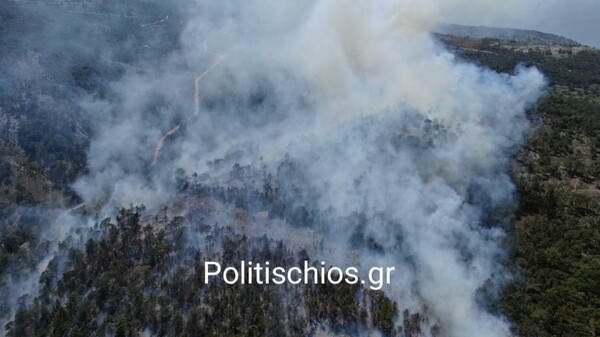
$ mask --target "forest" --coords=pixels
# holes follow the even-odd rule
[[[516,51],[495,40],[472,41],[480,51],[461,51],[460,56],[499,71],[508,72],[518,64],[535,65],[544,71],[551,84],[550,91],[529,114],[536,127],[526,143],[516,151],[512,170],[519,191],[519,202],[510,231],[509,246],[512,252],[509,263],[519,277],[506,288],[502,300],[495,305],[516,323],[517,333],[521,336],[596,336],[600,331],[600,286],[600,155],[600,102],[598,90],[600,83],[600,53],[594,49],[572,54],[570,47],[563,47],[565,56],[555,57],[542,50]],[[450,46],[460,49],[460,44],[449,42]]]
[[[247,235],[249,226],[284,222],[291,234],[334,221],[348,226],[353,247],[381,257],[386,249],[368,230],[366,216],[358,211],[345,218],[333,218],[328,211],[295,202],[294,195],[306,192],[294,160],[282,160],[274,176],[261,175],[260,168],[235,164],[226,168],[229,186],[206,183],[203,175],[177,168],[172,176],[178,204],[165,205],[156,213],[140,203],[120,206],[110,217],[100,217],[92,207],[76,208],[83,201],[73,190],[73,182],[89,172],[87,155],[95,126],[103,116],[87,116],[74,97],[104,98],[109,94],[112,83],[137,63],[158,67],[165,56],[181,47],[176,37],[183,32],[182,14],[159,2],[132,2],[125,15],[107,20],[51,8],[40,18],[35,9],[0,2],[0,90],[0,295],[7,299],[0,303],[0,317],[6,336],[309,336],[321,333],[332,335],[445,336],[443,328],[430,319],[427,302],[411,312],[408,304],[395,301],[384,291],[373,291],[359,285],[231,286],[221,282],[203,284],[203,261],[215,260],[234,265],[243,259],[266,260],[282,266],[293,266],[304,260],[317,261],[310,250],[264,235]],[[506,316],[516,337],[600,336],[600,51],[579,45],[530,45],[514,41],[460,38],[436,34],[435,40],[456,54],[456,63],[470,62],[511,77],[519,66],[535,66],[549,79],[548,93],[526,114],[531,125],[526,142],[511,149],[510,176],[516,187],[516,202],[485,220],[502,223],[507,235],[502,244],[506,252],[501,261],[512,276],[499,295],[482,285],[478,300],[494,314]],[[94,226],[80,226],[56,242],[46,229],[61,224],[56,208],[93,219]],[[390,147],[428,146],[434,141],[399,134]],[[423,128],[443,137],[452,137],[437,121],[423,120]],[[13,285],[33,279],[34,289],[15,299]],[[59,45],[47,44],[39,38],[48,27],[53,27]],[[113,44],[124,47],[109,58],[96,56]],[[87,37],[86,44],[74,46],[67,38],[77,33]],[[138,28],[168,15],[172,23]],[[231,217],[229,222],[214,221],[219,209]],[[68,59],[61,57],[63,49],[74,51]],[[391,220],[381,215],[380,222],[392,226]],[[162,108],[158,102],[150,114]]]

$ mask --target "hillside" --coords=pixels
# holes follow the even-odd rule
[[[112,2],[0,3],[0,50],[0,178],[0,297],[0,336],[349,336],[455,337],[472,335],[537,337],[600,336],[600,52],[559,36],[532,31],[449,25],[433,36],[434,56],[391,50],[388,37],[348,34],[331,23],[334,34],[321,33],[322,26],[307,31],[336,42],[322,45],[305,58],[305,44],[279,59],[297,33],[280,39],[293,20],[255,27],[257,20],[241,20],[249,7],[206,8],[199,20],[177,2],[119,1]],[[206,260],[237,266],[242,260],[265,261],[288,268],[304,263],[362,267],[393,264],[400,271],[394,283],[378,291],[361,284],[310,284],[229,285],[222,281],[203,283]],[[343,43],[360,41],[376,50],[363,54]],[[538,101],[539,80],[534,66],[547,78],[548,88]],[[439,57],[439,45],[453,53]],[[384,82],[364,85],[371,77]]]
[[[69,185],[86,171],[86,152],[94,131],[91,126],[102,117],[92,115],[80,107],[79,97],[86,95],[93,99],[107,94],[109,83],[131,69],[133,63],[145,61],[150,63],[173,50],[174,39],[181,27],[176,24],[169,26],[161,25],[146,29],[140,26],[156,19],[156,12],[164,13],[165,9],[157,5],[134,3],[127,6],[132,12],[143,8],[144,14],[136,17],[124,17],[107,13],[108,6],[101,15],[95,15],[98,5],[55,2],[6,2],[0,3],[0,42],[4,47],[0,52],[0,68],[3,74],[0,87],[0,120],[1,134],[0,141],[2,188],[0,214],[5,217],[15,210],[15,205],[28,206],[47,203],[52,207],[66,206],[79,202]],[[107,53],[113,44],[125,46],[114,53]],[[166,12],[175,18],[176,13]]]
[[[600,175],[600,91],[600,52],[592,49],[573,53],[577,47],[560,47],[564,52],[558,56],[543,49],[518,50],[515,45],[492,40],[470,40],[442,37],[445,42],[457,51],[461,58],[482,64],[498,71],[509,71],[519,64],[535,65],[547,74],[552,85],[550,92],[530,113],[530,118],[535,121],[535,129],[526,145],[519,149],[514,159],[513,172],[519,191],[519,207],[515,215],[510,244],[513,255],[510,262],[519,276],[515,282],[506,288],[504,300],[498,304],[517,325],[517,332],[522,336],[592,336],[598,333],[597,321],[600,317],[600,294],[597,289],[600,260]]]
[[[437,27],[435,31],[440,34],[473,39],[482,39],[486,38],[495,39],[506,41],[513,41],[521,44],[532,45],[543,45],[547,46],[554,45],[568,46],[572,47],[581,45],[577,41],[557,35],[531,30],[525,30],[509,28],[503,28],[480,26],[468,26],[455,24],[443,23]]]

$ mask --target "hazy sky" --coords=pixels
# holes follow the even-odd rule
[[[544,12],[538,17],[534,17],[536,20],[532,24],[532,28],[566,36],[595,47],[600,47],[600,0],[594,0],[586,1],[578,0],[576,1],[565,1],[551,10]]]
[[[487,0],[487,6],[481,3],[464,5],[457,7],[453,14],[447,15],[447,21],[454,23],[495,26],[528,29],[533,29],[549,33],[553,33],[574,39],[581,43],[600,48],[600,0],[548,0],[496,1]],[[494,7],[491,11],[490,6]]]

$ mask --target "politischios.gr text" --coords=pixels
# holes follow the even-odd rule
[[[294,285],[303,284],[329,284],[338,285],[343,283],[351,285],[362,283],[373,290],[379,290],[391,283],[393,274],[397,269],[393,267],[371,267],[365,274],[361,273],[357,267],[347,267],[343,268],[334,266],[327,267],[324,261],[317,265],[312,265],[306,260],[301,266],[285,267],[272,265],[269,261],[260,263],[242,260],[238,265],[223,266],[220,262],[208,261],[204,262],[204,280],[206,284],[220,280],[230,285],[239,284],[243,285],[250,284],[267,285],[272,284],[281,285],[287,283]],[[359,275],[366,275],[362,280]]]

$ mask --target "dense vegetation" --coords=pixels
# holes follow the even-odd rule
[[[142,330],[160,336],[305,336],[321,327],[351,334],[374,327],[382,330],[387,337],[396,333],[395,321],[399,314],[397,304],[389,300],[382,292],[363,289],[360,285],[353,286],[315,285],[228,285],[218,278],[210,284],[204,284],[204,261],[222,261],[222,265],[239,265],[240,261],[269,261],[274,265],[289,267],[309,258],[306,251],[295,252],[290,250],[280,241],[274,241],[265,237],[251,238],[238,234],[230,227],[201,223],[193,226],[182,217],[175,217],[166,226],[147,223],[141,220],[140,208],[121,209],[115,223],[106,218],[90,230],[84,230],[70,240],[79,241],[88,237],[83,247],[64,249],[60,255],[54,258],[40,278],[41,290],[31,305],[22,307],[7,328],[9,336],[137,336]],[[421,316],[404,311],[406,330],[409,334],[421,330]]]
[[[552,55],[548,49],[519,51],[493,40],[475,41],[460,41],[452,40],[448,42],[459,50],[462,57],[473,60],[496,70],[509,72],[518,64],[535,65],[547,75],[552,86],[549,93],[530,114],[536,126],[527,143],[517,153],[514,169],[520,200],[509,243],[513,254],[511,264],[517,277],[507,288],[499,306],[515,324],[518,335],[526,337],[575,336],[600,336],[600,94],[597,89],[600,82],[600,51],[588,50],[575,53],[568,47],[563,47],[562,55]]]
[[[103,336],[133,336],[145,331],[164,336],[305,336],[321,328],[350,334],[377,329],[385,335],[419,336],[424,333],[441,334],[436,326],[430,327],[421,313],[412,313],[382,294],[356,286],[228,286],[218,282],[207,285],[202,284],[202,262],[211,258],[232,264],[244,258],[267,260],[283,265],[292,265],[309,256],[306,251],[295,251],[280,242],[265,238],[247,237],[227,227],[198,221],[202,216],[153,219],[138,208],[122,209],[115,220],[99,221],[93,229],[83,229],[58,247],[59,253],[39,279],[40,291],[36,298],[21,297],[19,310],[5,331],[12,336]],[[472,40],[443,37],[444,41],[457,51],[460,59],[473,61],[497,71],[511,73],[518,64],[535,65],[548,76],[551,87],[547,96],[529,113],[535,127],[526,144],[516,150],[513,174],[519,193],[519,202],[507,244],[512,256],[507,263],[516,275],[495,307],[515,323],[515,333],[522,337],[600,336],[600,52],[578,46],[529,46],[498,40]],[[143,62],[151,62],[175,48],[180,25],[155,26],[150,34],[138,28],[166,11],[155,2],[133,2],[127,13],[145,11],[135,19],[120,17],[110,19],[114,29],[110,35],[81,24],[81,16],[48,9],[48,15],[41,19],[8,1],[0,4],[0,69],[3,73],[0,84],[0,293],[9,294],[6,279],[24,277],[47,255],[50,245],[43,233],[49,222],[45,209],[76,202],[68,185],[85,171],[85,155],[93,121],[70,99],[77,95],[105,95],[106,84],[124,72],[135,54]],[[212,199],[241,210],[263,209],[297,227],[323,220],[303,205],[294,205],[292,196],[279,193],[277,186],[293,176],[293,164],[283,163],[280,178],[265,179],[263,193],[247,189],[200,186],[182,172],[176,179],[181,192],[189,196]],[[49,26],[59,36],[83,35],[75,48],[66,38],[60,45],[48,45],[36,38]],[[352,241],[376,252],[381,248],[358,230]],[[107,59],[97,57],[102,49],[114,44],[128,46]],[[233,166],[232,179],[243,179],[246,168]],[[148,48],[140,48],[155,33],[163,37]],[[1,302],[0,317],[9,314],[8,302]],[[63,50],[82,51],[63,59]],[[29,69],[29,77],[18,76],[23,67]],[[104,19],[85,18],[85,22],[101,23]],[[361,218],[347,220],[357,228]],[[146,53],[131,53],[139,48]]]
[[[517,65],[535,66],[547,76],[552,86],[560,85],[575,89],[597,90],[600,85],[600,68],[598,64],[598,51],[590,48],[574,46],[531,46],[519,44],[515,42],[508,42],[490,39],[472,40],[441,36],[442,40],[449,44],[464,58],[499,72],[512,73]]]
[[[540,105],[535,114],[543,118],[544,124],[531,138],[528,147],[521,152],[524,172],[517,179],[521,199],[513,234],[514,264],[523,279],[507,288],[504,306],[508,314],[518,325],[518,331],[524,336],[594,336],[600,333],[600,238],[600,192],[598,182],[600,167],[598,128],[600,105],[593,98],[577,96],[555,89]]]

